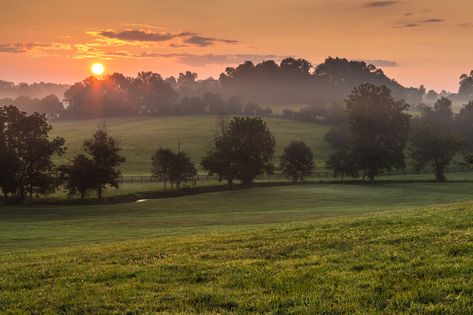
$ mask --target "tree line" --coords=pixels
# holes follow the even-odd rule
[[[49,134],[52,128],[44,114],[35,113],[28,115],[12,105],[0,108],[0,185],[5,202],[31,203],[34,197],[51,193],[59,189],[65,190],[70,197],[77,195],[83,200],[91,191],[95,192],[100,201],[103,197],[103,192],[109,187],[118,188],[121,175],[119,167],[125,160],[117,140],[109,135],[104,125],[100,125],[91,137],[84,140],[81,153],[72,158],[68,164],[55,165],[52,158],[56,155],[61,156],[66,150],[64,138],[58,137],[50,139]],[[249,186],[257,176],[266,173],[272,173],[274,167],[272,163],[275,147],[275,138],[260,117],[235,117],[229,122],[222,120],[220,132],[215,136],[214,145],[202,159],[201,166],[211,174],[218,174],[220,180],[226,180],[230,187],[237,181]],[[197,169],[186,152],[175,152],[167,148],[160,148],[151,156],[152,174],[162,181],[165,189],[168,182],[172,188],[180,189],[182,183],[193,180],[197,173]],[[303,142],[293,142],[286,148],[281,160],[281,166],[285,174],[296,182],[313,173],[315,165],[312,152]]]
[[[364,84],[353,90],[346,102],[346,116],[325,135],[325,139],[335,150],[326,163],[327,167],[333,171],[335,176],[343,178],[344,176],[373,180],[385,171],[389,171],[393,169],[405,169],[407,157],[416,171],[420,171],[428,166],[432,167],[437,181],[445,181],[445,170],[455,155],[463,152],[465,164],[472,164],[468,158],[473,150],[473,101],[466,104],[456,116],[452,110],[452,102],[447,98],[443,97],[437,100],[432,107],[425,106],[417,116],[413,117],[407,112],[409,105],[403,101],[396,101],[388,88],[375,86],[370,84]]]
[[[17,92],[8,94],[9,98],[0,100],[0,105],[8,105],[12,104],[29,113],[37,112],[46,114],[51,118],[76,119],[136,115],[190,115],[207,114],[248,115],[253,111],[257,115],[271,115],[270,108],[262,108],[254,103],[294,103],[313,104],[298,112],[288,109],[283,114],[284,118],[303,119],[309,115],[318,119],[330,114],[327,110],[339,108],[354,88],[364,83],[387,87],[395,100],[403,100],[412,105],[411,110],[415,108],[422,110],[424,103],[431,104],[443,97],[447,97],[456,102],[467,102],[473,99],[473,73],[460,75],[458,93],[452,94],[445,91],[438,93],[432,90],[428,91],[422,86],[416,88],[403,86],[394,80],[387,77],[381,69],[365,62],[330,57],[315,67],[306,59],[287,58],[278,63],[272,59],[257,64],[247,61],[235,67],[229,67],[216,79],[211,78],[199,80],[197,74],[189,71],[165,78],[154,72],[141,72],[134,76],[128,76],[118,73],[107,75],[102,78],[90,77],[71,86],[58,86],[56,90],[47,88],[48,84],[42,83],[35,85],[22,84],[16,85],[10,82],[0,81],[0,97],[2,90]],[[51,96],[30,93],[39,86],[45,88],[41,91],[57,91],[64,103],[60,104]]]
[[[457,153],[463,152],[465,163],[473,164],[473,102],[467,103],[457,115],[453,114],[450,100],[446,98],[437,99],[433,107],[425,107],[420,115],[413,117],[408,113],[409,104],[402,100],[395,100],[389,88],[365,83],[354,89],[345,102],[345,115],[324,137],[335,149],[326,162],[326,167],[333,171],[334,177],[352,177],[372,181],[384,172],[394,169],[405,169],[407,158],[418,171],[430,165],[438,182],[445,180],[445,169]],[[76,155],[68,164],[57,166],[52,162],[53,155],[63,155],[66,149],[64,138],[58,137],[50,140],[49,135],[52,128],[45,115],[34,113],[29,115],[13,106],[0,108],[0,162],[3,167],[0,171],[0,184],[5,200],[31,201],[35,195],[47,194],[61,187],[71,196],[78,194],[83,199],[90,191],[94,191],[101,200],[106,187],[118,187],[121,173],[118,167],[125,161],[118,143],[107,131],[102,124],[92,136],[83,142],[83,153]],[[251,185],[256,177],[265,174],[271,174],[277,169],[295,182],[302,181],[315,170],[314,154],[306,144],[300,141],[293,141],[285,148],[278,165],[274,165],[275,137],[260,117],[235,116],[230,121],[220,114],[212,144],[200,161],[200,166],[211,175],[215,174],[231,188],[237,180],[244,185]],[[168,148],[159,148],[151,157],[152,175],[174,188],[180,189],[183,183],[193,180],[197,172],[197,168],[185,152],[175,152]]]

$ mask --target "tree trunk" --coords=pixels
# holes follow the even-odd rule
[[[102,189],[103,191],[102,187],[99,187],[97,190],[98,200],[101,201],[102,199]]]
[[[4,204],[7,205],[8,203],[8,192],[3,191],[5,192],[3,192],[4,196]]]

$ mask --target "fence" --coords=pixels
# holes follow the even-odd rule
[[[161,182],[158,178],[154,176],[138,175],[126,175],[121,177],[120,183],[156,183]],[[434,169],[427,168],[420,171],[418,171],[411,169],[397,170],[385,171],[382,175],[394,176],[397,175],[409,175],[432,174]],[[445,173],[453,173],[468,172],[473,170],[472,168],[465,166],[457,166],[455,167],[450,167],[445,170]],[[194,178],[194,182],[214,180],[215,181],[219,180],[217,175],[205,175],[199,174]],[[283,179],[286,177],[280,173],[274,173],[276,174],[258,176],[257,179],[260,180],[270,180]],[[332,172],[328,170],[322,171],[317,171],[310,177],[317,178],[333,178]]]

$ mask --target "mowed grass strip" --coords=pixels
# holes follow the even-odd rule
[[[185,116],[141,117],[111,118],[104,119],[110,134],[119,140],[123,155],[128,159],[120,169],[126,175],[151,175],[151,155],[158,147],[168,147],[176,151],[180,142],[180,149],[190,154],[194,163],[199,164],[202,157],[208,150],[215,134],[216,126],[216,116]],[[322,139],[328,130],[329,126],[275,118],[264,118],[276,139],[276,155],[279,156],[283,151],[284,147],[294,140],[301,140],[311,147],[320,167],[331,151],[330,146]],[[61,121],[53,123],[52,136],[60,136],[65,138],[68,151],[63,157],[56,159],[56,163],[64,163],[82,150],[83,141],[92,135],[102,120],[87,120]]]
[[[453,202],[472,200],[473,183],[379,183],[370,185],[352,184],[310,184],[246,189],[235,191],[225,191],[180,197],[150,200],[142,203],[133,202],[129,203],[102,205],[42,205],[1,207],[0,212],[0,253],[26,251],[39,248],[68,246],[171,235],[189,235],[250,225],[301,221],[340,216],[351,216],[365,213]]]
[[[235,314],[256,313],[284,314],[345,313],[392,313],[471,314],[473,310],[473,203],[467,203],[370,214],[359,217],[322,219],[315,222],[254,227],[227,232],[220,231],[203,235],[165,237],[154,239],[63,249],[35,251],[27,254],[4,255],[0,257],[0,311],[7,313],[129,313]]]

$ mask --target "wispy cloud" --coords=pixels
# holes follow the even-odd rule
[[[363,6],[366,8],[379,8],[391,6],[396,4],[400,1],[374,1],[367,3]]]
[[[180,43],[172,43],[172,46],[177,47],[184,45],[191,46],[205,47],[214,45],[219,43],[228,44],[235,44],[239,41],[231,39],[226,39],[204,36],[198,33],[192,32],[182,32],[178,33],[160,32],[145,30],[136,30],[115,31],[113,30],[107,30],[95,32],[88,32],[88,34],[105,38],[129,42],[168,42],[172,40],[178,40]]]
[[[32,50],[39,47],[53,47],[53,44],[33,43],[0,43],[0,53],[24,53]]]

